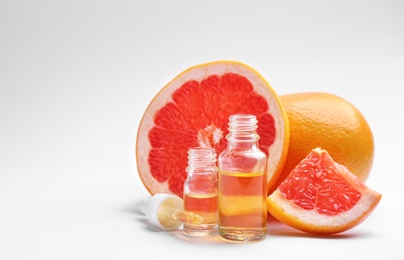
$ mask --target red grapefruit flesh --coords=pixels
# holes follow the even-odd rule
[[[192,67],[176,77],[161,90],[150,103],[143,116],[139,126],[137,135],[136,156],[139,175],[145,187],[151,194],[162,193],[175,194],[182,197],[184,181],[186,177],[187,155],[189,148],[196,147],[214,147],[218,156],[227,145],[226,136],[228,132],[228,119],[230,115],[238,113],[251,114],[255,115],[258,120],[259,147],[269,156],[268,163],[268,186],[273,185],[280,173],[285,162],[289,139],[289,127],[286,115],[276,93],[270,86],[255,70],[244,64],[232,61],[218,61]]]

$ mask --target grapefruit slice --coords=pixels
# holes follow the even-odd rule
[[[345,167],[335,162],[325,149],[315,148],[303,159],[289,175],[267,199],[267,208],[269,213],[280,221],[290,226],[303,231],[316,234],[330,234],[343,232],[354,227],[366,219],[375,208],[381,199],[381,195],[364,184],[353,174]]]
[[[289,140],[289,127],[286,114],[282,107],[277,94],[265,80],[252,68],[244,64],[233,61],[217,61],[192,67],[180,74],[160,90],[151,102],[144,113],[138,129],[136,145],[136,156],[138,172],[143,184],[151,194],[162,193],[175,194],[182,197],[184,180],[186,179],[187,153],[190,147],[213,147],[218,156],[227,145],[226,136],[228,132],[228,119],[230,115],[238,113],[251,114],[255,115],[258,120],[259,147],[269,156],[267,169],[268,173],[268,186],[271,187],[279,175],[285,162]]]

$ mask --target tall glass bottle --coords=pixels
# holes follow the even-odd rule
[[[203,148],[199,147],[189,149],[188,154],[188,165],[187,170],[188,176],[184,184],[184,194],[183,198],[185,211],[194,213],[202,217],[202,224],[197,226],[185,223],[183,228],[184,232],[191,235],[200,236],[212,235],[217,233],[218,208],[217,193],[217,179],[216,154],[214,148]]]
[[[258,148],[257,120],[254,115],[237,114],[229,117],[229,133],[227,136],[228,144],[226,149],[219,155],[218,162],[218,199],[219,207],[218,232],[221,237],[228,240],[241,241],[248,241],[259,240],[266,236],[267,214],[266,202],[267,194],[267,176],[266,172],[267,162],[266,154]]]

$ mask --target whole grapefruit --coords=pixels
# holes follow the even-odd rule
[[[318,92],[304,92],[291,94],[281,95],[280,99],[288,117],[290,132],[290,140],[287,158],[281,174],[276,183],[269,192],[270,195],[276,188],[303,159],[316,147],[321,147],[327,151],[337,163],[341,164],[348,168],[350,172],[356,175],[361,181],[365,182],[369,175],[373,163],[374,153],[374,139],[370,126],[360,111],[353,105],[343,98],[333,94]]]

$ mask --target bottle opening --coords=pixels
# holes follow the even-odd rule
[[[232,131],[254,131],[257,129],[257,125],[258,121],[257,122],[256,116],[247,114],[236,114],[229,117],[229,130]]]
[[[200,171],[202,172],[207,171],[211,171],[216,170],[216,161],[217,161],[215,149],[214,148],[206,147],[193,147],[195,148],[190,148],[188,151],[188,163],[187,172],[192,171]]]
[[[256,132],[258,121],[254,115],[244,114],[236,114],[229,117],[229,133],[226,138],[230,141],[249,142],[254,142],[258,140],[260,136]]]

